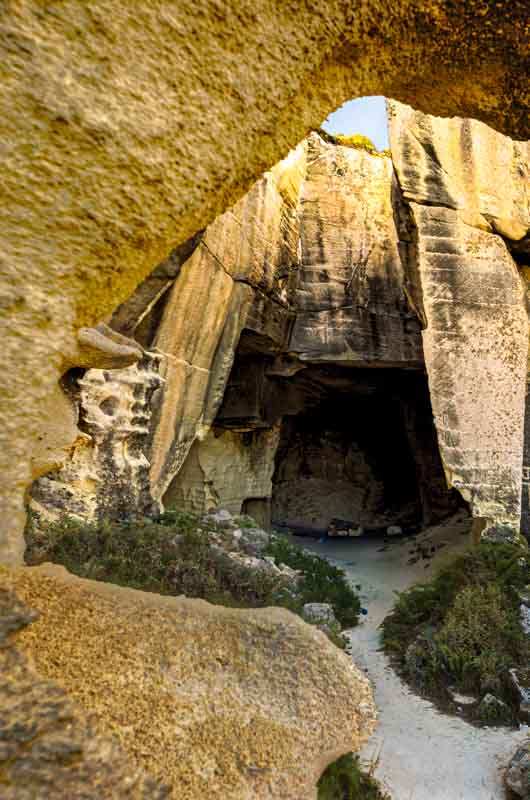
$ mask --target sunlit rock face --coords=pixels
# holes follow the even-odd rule
[[[405,271],[393,209],[395,186],[391,159],[326,142],[316,132],[305,142],[305,158],[295,211],[286,230],[290,246],[275,256],[276,272],[284,281],[283,306],[278,295],[269,295],[266,306],[257,292],[237,347],[236,357],[215,422],[215,432],[196,441],[182,469],[177,472],[162,501],[200,511],[217,504],[238,512],[253,499],[271,503],[274,470],[275,500],[272,506],[272,521],[310,530],[325,530],[334,515],[359,520],[376,529],[401,519],[418,522],[432,519],[418,494],[421,454],[415,460],[405,444],[413,475],[410,496],[402,499],[407,508],[396,507],[392,490],[393,453],[406,438],[400,405],[393,408],[392,399],[382,413],[390,416],[399,429],[387,442],[388,468],[383,482],[366,463],[372,483],[367,491],[360,485],[367,480],[361,469],[362,453],[353,472],[337,462],[332,468],[322,452],[312,478],[304,483],[287,476],[301,471],[300,454],[290,456],[290,466],[278,464],[287,452],[285,442],[278,452],[278,435],[287,436],[288,418],[332,397],[351,392],[352,415],[361,426],[363,410],[356,392],[376,392],[374,385],[362,386],[363,378],[355,367],[423,369],[419,319],[407,301]],[[349,368],[350,373],[314,374],[309,368],[311,363]],[[257,228],[254,236],[258,241],[263,222],[248,205],[244,217]],[[219,234],[232,222],[227,214],[217,222]],[[442,471],[432,470],[431,483],[436,486]],[[334,436],[341,438],[345,414]],[[230,258],[241,261],[241,253],[232,251]],[[378,474],[385,456],[380,450]],[[328,408],[333,416],[333,402],[329,399]]]
[[[406,267],[401,260],[393,207],[394,173],[391,158],[374,156],[364,150],[327,144],[316,133],[309,138],[306,173],[300,199],[300,266],[295,298],[296,317],[289,343],[289,350],[298,354],[302,361],[315,362],[420,366],[423,362],[419,320],[409,304],[405,293]]]
[[[476,121],[428,117],[398,103],[390,103],[390,139],[399,185],[410,213],[415,268],[414,297],[424,322],[423,343],[432,404],[441,452],[448,480],[470,503],[474,517],[508,524],[517,530],[520,523],[526,377],[528,346],[528,319],[525,304],[525,285],[516,260],[530,228],[530,143],[513,142]]]
[[[293,291],[298,240],[297,209],[300,187],[305,171],[305,145],[301,145],[291,155],[263,177],[241,201],[208,228],[191,258],[186,262],[173,286],[152,344],[164,357],[161,373],[164,383],[158,401],[151,478],[155,495],[161,496],[182,466],[196,437],[205,435],[219,408],[242,329],[246,327],[262,336],[282,337],[288,325],[290,300]]]
[[[82,434],[65,466],[44,477],[34,485],[32,507],[38,515],[49,518],[65,513],[93,519],[148,512],[159,508],[162,497],[185,462],[194,442],[207,434],[219,408],[242,329],[264,341],[283,342],[289,329],[297,263],[297,203],[305,166],[306,147],[304,143],[261,179],[236,206],[213,223],[206,231],[175,250],[116,312],[110,324],[122,333],[136,338],[146,351],[138,365],[121,370],[88,370],[79,381],[71,401],[77,406]],[[238,490],[233,484],[240,503],[247,496],[244,487]],[[204,504],[217,498],[204,492]],[[226,490],[219,495],[228,500]],[[107,470],[113,464],[113,476]]]
[[[416,523],[430,516],[426,509],[439,505],[440,515],[450,507],[448,488],[455,487],[470,504],[473,515],[485,525],[500,523],[517,530],[520,518],[525,381],[528,337],[524,284],[519,271],[528,229],[528,146],[505,138],[482,124],[461,120],[437,120],[395,103],[391,107],[391,134],[395,172],[391,160],[328,144],[315,134],[308,139],[305,178],[301,186],[297,218],[299,241],[296,289],[289,302],[293,320],[289,335],[267,351],[254,342],[255,355],[244,337],[218,414],[217,425],[248,430],[265,427],[323,401],[314,385],[312,399],[299,397],[305,369],[312,363],[335,364],[345,367],[414,368],[427,371],[441,462],[434,445],[416,459],[416,481],[425,484],[425,475],[445,473],[446,486],[433,502],[421,489],[396,513],[383,500],[368,521],[368,528],[407,519],[423,493],[424,511],[416,515]],[[307,484],[308,496],[284,476],[304,471],[300,453],[279,451],[276,458],[277,494],[273,506],[279,522],[325,530],[330,498],[335,498],[336,514],[356,523],[367,522],[367,506],[377,494],[375,476],[367,482],[375,488],[370,501],[355,500],[351,484],[341,493],[345,465],[330,467],[328,454]],[[322,476],[328,472],[328,488],[322,491]]]
[[[514,142],[479,123],[431,118],[394,102],[390,106],[392,159],[328,142],[315,132],[261,180],[236,206],[170,256],[117,312],[111,324],[141,342],[158,376],[145,404],[145,435],[139,445],[144,465],[129,483],[128,513],[172,505],[200,511],[219,504],[237,513],[254,502],[262,518],[310,530],[324,530],[334,516],[367,529],[426,524],[452,511],[456,488],[483,526],[502,524],[514,531],[519,525],[523,451],[524,403],[528,332],[524,282],[518,270],[527,257],[528,205],[528,145]],[[64,500],[72,483],[80,485],[75,453],[71,464],[53,477],[62,492],[51,514],[75,509]],[[109,492],[95,497],[81,516],[124,515],[123,504]],[[42,499],[47,476],[34,489],[34,508]],[[128,370],[107,373],[109,381],[127,380]],[[297,423],[309,414],[303,434]],[[117,459],[116,475],[124,473]]]

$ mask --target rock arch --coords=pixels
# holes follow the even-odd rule
[[[332,110],[351,96],[377,93],[395,97],[432,113],[474,116],[518,138],[527,137],[524,36],[526,12],[523,2],[501,3],[402,0],[391,7],[372,0],[359,12],[348,0],[316,0],[311,4],[278,2],[221,4],[213,2],[124,2],[71,0],[44,8],[37,0],[19,0],[0,11],[2,177],[2,428],[2,560],[15,563],[21,559],[24,492],[31,479],[31,455],[56,411],[58,378],[70,367],[81,363],[77,331],[102,319],[174,248],[232,203],[264,169],[272,165]],[[53,434],[66,447],[74,432],[66,413],[64,429]]]

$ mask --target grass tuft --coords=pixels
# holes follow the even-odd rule
[[[318,782],[318,800],[390,800],[387,794],[383,793],[376,780],[369,774],[361,769],[358,757],[352,754],[346,754],[331,764],[324,772]]]

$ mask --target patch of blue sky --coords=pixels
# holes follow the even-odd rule
[[[331,134],[342,134],[346,136],[354,134],[362,134],[368,137],[380,151],[389,148],[387,116],[385,98],[380,96],[369,96],[355,99],[347,102],[328,117],[322,125],[323,130]]]

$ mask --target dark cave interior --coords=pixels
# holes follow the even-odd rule
[[[425,372],[421,369],[383,368],[278,361],[270,356],[239,351],[215,425],[239,431],[256,431],[280,423],[280,440],[275,460],[271,514],[273,525],[309,535],[319,535],[338,525],[354,529],[357,534],[384,531],[390,526],[399,526],[406,532],[431,524],[451,514],[462,502],[457,492],[448,490],[439,453]]]
[[[321,401],[295,415],[283,418],[273,483],[272,520],[277,526],[286,526],[297,532],[320,533],[327,531],[330,526],[353,529],[358,534],[385,530],[390,526],[400,526],[404,530],[414,530],[447,516],[458,506],[458,497],[447,488],[439,455],[425,375],[419,371],[391,370],[342,369],[341,388],[330,386]],[[313,380],[319,381],[319,368],[312,367]]]

